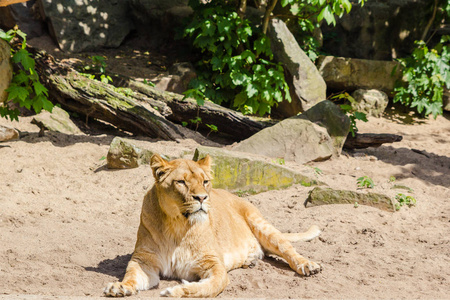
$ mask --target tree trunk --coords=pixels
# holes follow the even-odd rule
[[[398,142],[402,140],[402,136],[391,134],[374,134],[368,133],[362,134],[356,133],[355,137],[349,134],[344,144],[344,148],[349,149],[361,149],[371,147],[378,147],[385,143],[389,143]]]

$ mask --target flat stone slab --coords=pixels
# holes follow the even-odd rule
[[[57,106],[54,106],[51,113],[44,110],[33,118],[32,123],[38,125],[41,129],[43,128],[52,131],[70,135],[75,134],[84,134],[75,124],[70,118],[69,114],[64,110]]]
[[[365,205],[375,207],[379,209],[391,212],[395,212],[395,208],[393,200],[388,196],[376,193],[360,193],[352,191],[344,190],[335,190],[330,188],[322,187],[316,187],[310,191],[309,196],[304,203],[305,207],[312,206],[332,204],[350,204],[354,205],[356,201],[357,205]]]
[[[212,168],[214,177],[213,184],[214,188],[218,188],[225,189],[232,192],[254,194],[276,189],[283,189],[295,184],[300,184],[307,186],[323,184],[314,179],[283,166],[265,161],[239,152],[226,150],[225,149],[201,146],[197,148],[194,154],[194,160],[198,160],[204,157],[208,154],[212,157],[213,164]]]

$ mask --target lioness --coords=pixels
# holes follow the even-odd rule
[[[289,241],[308,240],[318,236],[320,230],[316,227],[311,227],[306,233],[292,234],[282,234],[262,217],[258,209],[248,202],[224,190],[212,189],[211,178],[211,157],[207,156],[197,162],[189,160],[177,159],[169,162],[158,155],[153,155],[150,163],[155,181],[154,185],[144,198],[135,249],[122,282],[109,283],[103,292],[107,296],[127,296],[157,286],[161,276],[180,279],[183,283],[162,291],[160,296],[183,297],[214,297],[223,291],[229,282],[227,271],[237,268],[249,266],[256,260],[262,258],[265,252],[273,253],[285,259],[293,270],[305,276],[319,272],[321,267],[299,255]]]

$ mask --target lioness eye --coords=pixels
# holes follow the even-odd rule
[[[176,182],[179,184],[185,185],[185,181],[183,180],[177,180]]]
[[[203,184],[206,185],[211,181],[208,180],[204,180]]]

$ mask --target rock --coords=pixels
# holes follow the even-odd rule
[[[401,80],[402,76],[399,63],[392,61],[381,61],[361,59],[327,56],[320,56],[317,65],[320,73],[326,82],[330,90],[340,91],[344,90],[349,91],[353,91],[357,89],[375,89],[380,90],[392,96],[394,89],[395,80]],[[397,68],[395,73],[391,75],[396,66]]]
[[[110,1],[66,0],[43,0],[42,3],[45,16],[47,18],[51,33],[59,46],[63,51],[74,52],[78,52],[95,49],[101,47],[118,47],[133,28],[132,20],[129,16],[129,8],[128,1],[122,1],[116,0]]]
[[[344,144],[348,135],[350,127],[350,119],[339,107],[329,100],[325,100],[317,104],[303,113],[303,115],[311,121],[317,124],[326,128],[328,133],[333,141],[334,154],[340,155]]]
[[[0,125],[0,142],[3,142],[18,139],[19,137],[19,132],[13,128],[8,127],[3,125]]]
[[[427,24],[431,17],[432,7],[435,1],[425,0],[379,0],[375,1],[367,1],[363,7],[354,2],[352,10],[350,14],[344,14],[342,18],[337,19],[337,26],[329,26],[324,23],[321,27],[325,37],[322,50],[326,53],[337,56],[379,60],[390,60],[401,57],[405,57],[411,53],[414,47],[414,41],[422,39],[421,35],[424,31]]]
[[[54,106],[51,113],[44,110],[33,118],[31,123],[38,125],[42,129],[46,129],[52,131],[70,135],[77,134],[84,134],[73,122],[70,118],[69,114],[64,110],[57,106]]]
[[[0,38],[0,104],[6,101],[8,94],[5,90],[9,87],[13,76],[13,70],[10,58],[10,47],[8,43]]]
[[[231,149],[234,151],[238,151],[267,156],[273,158],[282,158],[289,161],[294,161],[301,164],[311,161],[318,161],[325,160],[331,157],[334,152],[333,141],[325,128],[313,123],[302,116],[296,116],[284,120],[271,127],[263,129],[249,138],[240,142]]]
[[[176,63],[169,68],[169,75],[164,75],[159,78],[155,81],[155,87],[163,91],[173,92],[181,94],[188,89],[188,85],[191,80],[197,76],[194,68],[192,64],[188,62],[181,63]]]
[[[320,187],[316,187],[312,190],[311,190],[307,199],[304,204],[306,208],[308,206],[313,206],[331,204],[350,204],[355,205],[356,202],[359,205],[365,205],[375,207],[379,209],[391,212],[395,212],[394,202],[387,196],[381,194],[373,193],[369,193],[365,194],[346,190],[336,190],[329,188]]]
[[[254,194],[270,190],[286,188],[294,184],[301,184],[305,186],[309,186],[323,183],[319,182],[304,175],[277,164],[270,163],[262,159],[257,158],[240,153],[219,148],[207,147],[202,147],[196,148],[193,160],[197,161],[209,154],[212,158],[213,163],[212,167],[214,176],[213,185],[216,188],[221,188],[233,192]]]
[[[327,87],[324,80],[319,73],[315,65],[301,49],[294,37],[284,22],[278,19],[271,19],[269,29],[269,35],[271,42],[271,46],[275,60],[284,64],[285,68],[292,77],[291,95],[292,99],[291,103],[285,101],[280,104],[276,110],[278,114],[288,117],[293,116],[308,109],[326,98],[326,91]]]
[[[162,151],[156,151],[147,149],[143,146],[136,145],[137,141],[127,139],[119,137],[115,137],[111,143],[108,151],[107,158],[107,167],[110,169],[122,169],[135,168],[141,165],[146,165],[150,163],[150,159],[152,155],[156,153],[160,154],[164,158],[170,160],[186,156],[187,155],[192,155],[192,151],[182,151],[179,156],[175,156],[165,155],[160,152]]]
[[[154,154],[152,151],[136,147],[132,142],[125,139],[119,137],[115,137],[111,143],[107,156],[107,167],[110,169],[120,169],[135,168],[142,164],[149,163],[150,157]]]
[[[352,109],[361,112],[366,113],[366,115],[380,118],[385,110],[388,104],[389,100],[387,94],[381,91],[374,89],[367,90],[365,89],[359,89],[354,91],[352,95],[356,102],[352,103]]]

